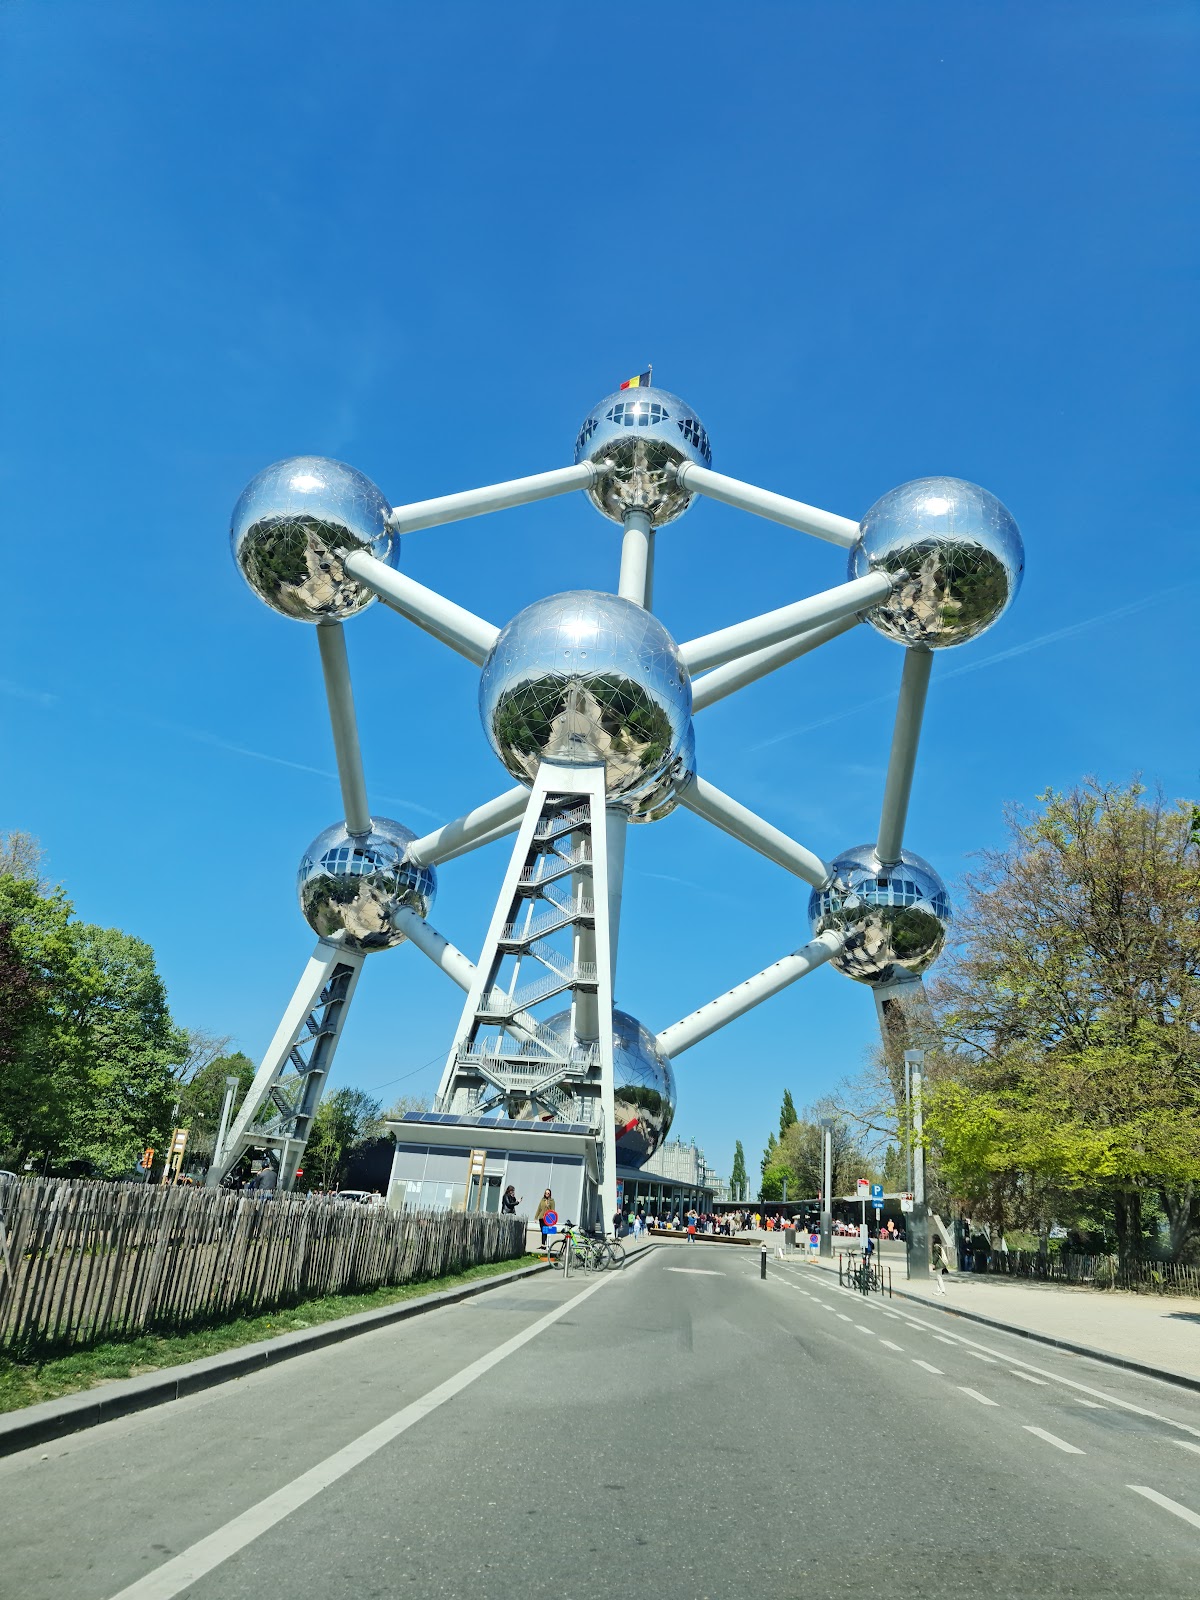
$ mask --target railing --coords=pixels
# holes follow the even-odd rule
[[[592,858],[590,844],[586,843],[577,846],[569,852],[554,851],[538,858],[536,863],[523,869],[520,878],[521,885],[530,886],[555,881],[568,872],[592,867]]]
[[[402,1284],[520,1255],[524,1247],[524,1222],[485,1214],[401,1212],[313,1196],[269,1195],[251,1197],[186,1187],[23,1178],[0,1186],[0,1348],[23,1355],[156,1331],[176,1331],[325,1295]]]
[[[893,1298],[891,1268],[878,1261],[873,1263],[868,1259],[861,1258],[857,1252],[838,1252],[838,1267],[839,1285],[850,1288],[865,1295],[875,1292]]]
[[[589,805],[585,804],[542,820],[535,829],[534,838],[538,840],[545,840],[590,824],[591,818]]]
[[[558,1069],[568,1065],[573,1069],[587,1068],[600,1064],[599,1044],[568,1044],[559,1034],[553,1034],[554,1046],[542,1040],[513,1043],[506,1040],[503,1035],[477,1040],[474,1048],[459,1049],[456,1060],[468,1064],[475,1062],[503,1062],[527,1060],[553,1066]],[[539,1049],[557,1048],[558,1054],[550,1058],[538,1054]],[[553,1030],[539,1029],[539,1034],[550,1034]]]
[[[495,988],[482,997],[477,1014],[482,1017],[509,1017],[577,983],[594,984],[598,981],[597,963],[573,963],[564,959],[564,964],[560,969],[547,973],[545,977],[524,986],[511,995]]]
[[[1200,1296],[1200,1268],[1178,1263],[1150,1261],[1122,1261],[1118,1255],[1066,1252],[1042,1253],[1036,1251],[990,1249],[973,1253],[963,1271],[1048,1281],[1089,1285],[1096,1288],[1117,1289],[1135,1293],[1154,1293],[1168,1295]]]
[[[507,925],[502,936],[502,943],[530,943],[577,920],[594,917],[594,901],[584,898],[564,904],[547,897],[550,909],[534,917],[525,923],[514,922]]]

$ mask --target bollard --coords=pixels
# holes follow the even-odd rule
[[[765,1280],[767,1276],[767,1246],[764,1240],[761,1246],[760,1263],[760,1279]]]

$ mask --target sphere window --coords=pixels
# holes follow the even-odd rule
[[[689,444],[699,451],[704,458],[707,464],[711,464],[711,451],[706,431],[697,419],[693,417],[677,418],[677,426]]]
[[[583,425],[575,443],[575,452],[577,457],[585,448],[599,425],[598,420],[590,416]]]
[[[656,402],[623,402],[613,406],[606,414],[609,420],[620,426],[636,426],[643,427],[670,419],[670,415],[664,406]]]

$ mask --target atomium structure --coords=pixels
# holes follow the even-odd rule
[[[616,1167],[639,1167],[667,1137],[677,1100],[673,1061],[693,1045],[826,962],[874,990],[881,1027],[894,1034],[922,1001],[921,977],[942,950],[952,910],[933,866],[903,846],[903,836],[934,652],[973,640],[1006,612],[1021,584],[1024,551],[1015,521],[996,497],[967,481],[930,476],[890,490],[858,522],[711,471],[709,435],[692,409],[671,392],[637,383],[602,399],[579,428],[571,467],[395,508],[365,476],[338,461],[304,456],[271,465],[247,486],[233,513],[231,539],[236,565],[261,601],[284,616],[316,627],[345,813],[305,850],[298,873],[299,906],[319,941],[236,1118],[222,1132],[208,1181],[215,1186],[249,1148],[267,1151],[285,1188],[292,1183],[364,963],[370,954],[410,941],[466,993],[438,1091],[433,1118],[488,1129],[489,1144],[506,1128],[571,1130],[594,1141],[594,1215],[608,1218],[616,1207]],[[694,718],[710,706],[865,622],[905,651],[877,837],[824,859],[725,793],[698,770]],[[681,805],[811,886],[809,939],[771,966],[658,1033],[613,1006],[627,826],[661,822]],[[369,809],[342,624],[378,600],[480,668],[479,710],[486,738],[516,786],[423,836]],[[578,490],[621,531],[617,593],[571,590],[534,602],[500,628],[403,575],[397,557],[403,535]],[[701,494],[847,551],[845,578],[821,593],[678,644],[651,611],[655,540]],[[517,837],[478,959],[473,962],[429,923],[441,865],[512,832]]]

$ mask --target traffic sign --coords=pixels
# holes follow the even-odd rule
[[[866,1198],[870,1192],[871,1186],[868,1179],[861,1178],[857,1180],[856,1190],[858,1198]]]
[[[872,1200],[872,1206],[877,1216],[882,1213],[883,1205],[882,1200]]]
[[[901,1212],[905,1214],[911,1214],[914,1209],[914,1196],[912,1192],[904,1192],[900,1198],[900,1204]]]
[[[873,1203],[878,1202],[882,1203],[884,1192],[882,1184],[871,1184],[870,1189],[870,1197]]]

